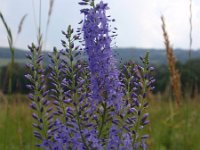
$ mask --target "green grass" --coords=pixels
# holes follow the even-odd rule
[[[147,131],[151,137],[148,141],[148,150],[200,150],[200,141],[199,143],[200,135],[200,103],[196,101],[186,102],[178,109],[172,104],[173,108],[166,102],[157,102],[153,101],[155,102],[151,102],[149,109],[150,109],[150,116],[151,124],[147,127]],[[31,122],[32,124],[31,111],[28,105],[28,100],[25,100],[24,96],[16,95],[12,97],[16,101],[11,101],[7,100],[0,95],[0,150],[31,150],[35,149],[34,144],[36,143],[36,139],[33,136]]]
[[[20,102],[21,100],[21,96],[14,95],[16,96],[14,96],[16,100],[15,102],[8,102],[8,104],[5,100],[4,103],[0,103],[0,150],[31,150],[35,149],[34,144],[37,140],[33,137],[32,130],[31,121],[32,123],[31,112],[29,108],[28,109],[28,104],[24,102]]]
[[[165,102],[152,103],[150,109],[150,117],[151,123],[149,128],[151,128],[149,130],[151,137],[149,141],[150,146],[149,149],[156,150],[200,150],[200,141],[199,143],[200,135],[200,103],[196,101],[191,101],[190,103],[188,102],[184,102],[184,104],[180,107],[182,108],[177,109],[174,105],[170,106],[169,103]]]

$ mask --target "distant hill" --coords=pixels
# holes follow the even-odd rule
[[[131,60],[135,62],[140,62],[139,56],[140,57],[145,55],[146,51],[149,51],[150,53],[150,62],[153,64],[166,64],[167,62],[166,55],[166,51],[163,49],[152,49],[134,48],[119,48],[114,50],[114,54],[118,60],[122,59],[122,63],[126,62],[127,60]],[[174,53],[176,57],[177,61],[179,61],[183,63],[187,61],[188,59],[188,51],[187,51],[183,49],[176,49],[175,48]],[[191,59],[200,58],[200,50],[194,50],[196,51],[192,51],[191,55]]]
[[[134,48],[118,48],[113,50],[113,53],[116,59],[120,61],[120,63],[123,63],[128,61],[131,60],[138,63],[139,62],[140,62],[139,58],[140,56],[144,56],[146,51],[148,50],[150,53],[150,62],[153,64],[165,64],[167,63],[166,56],[166,51],[163,49],[152,49]],[[0,66],[6,65],[9,61],[10,57],[10,52],[9,48],[6,48],[0,47]],[[185,63],[188,59],[188,51],[181,49],[175,49],[174,53],[178,61]],[[19,63],[23,64],[27,62],[27,58],[26,60],[25,55],[28,51],[26,50],[16,49],[15,54],[15,61]],[[200,50],[195,50],[197,51],[192,51],[191,57],[194,58],[200,58]],[[44,52],[45,58],[45,62],[49,62],[49,59],[47,55],[48,52]],[[80,57],[81,57],[85,60],[86,56],[83,52]]]
[[[11,56],[10,51],[10,49],[9,48],[1,47],[0,48],[0,66],[4,66],[8,64],[10,61]],[[28,60],[26,58],[26,54],[30,51],[21,49],[16,49],[15,52],[15,62],[22,64],[24,64],[28,62]],[[45,60],[47,62],[49,61],[48,56],[48,52],[44,52]]]

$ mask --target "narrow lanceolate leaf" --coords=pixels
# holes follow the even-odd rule
[[[11,45],[13,43],[13,39],[11,30],[8,26],[7,23],[4,18],[3,14],[0,12],[0,17],[2,21],[2,22],[4,25],[6,29],[8,35],[8,39],[9,39]]]

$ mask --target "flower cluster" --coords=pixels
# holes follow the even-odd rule
[[[84,19],[80,22],[83,26],[75,32],[70,25],[66,32],[62,32],[67,40],[62,40],[63,49],[58,51],[55,47],[52,54],[48,54],[51,60],[45,75],[44,67],[42,63],[43,57],[40,50],[33,45],[28,49],[32,52],[26,56],[32,62],[26,66],[31,70],[25,77],[31,82],[27,86],[31,91],[29,97],[32,102],[31,107],[34,111],[32,116],[36,121],[33,125],[36,129],[33,135],[42,141],[36,145],[48,150],[52,149],[55,150],[89,150],[96,149],[101,150],[108,149],[133,150],[141,148],[146,150],[146,140],[149,136],[144,134],[142,129],[149,123],[147,110],[148,104],[147,99],[147,95],[149,91],[154,89],[153,85],[155,81],[151,75],[153,68],[149,66],[148,53],[142,58],[143,66],[132,64],[124,65],[123,69],[118,69],[115,64],[115,59],[113,58],[111,44],[113,35],[109,23],[112,19],[106,15],[106,11],[109,9],[107,4],[102,1],[96,5],[93,0],[82,0],[79,4],[88,7],[81,10],[84,15]],[[83,48],[89,58],[87,62],[80,61],[78,56]],[[83,46],[74,46],[79,43]]]
[[[36,47],[35,47],[33,43],[31,47],[29,47],[31,54],[27,54],[27,58],[32,62],[26,66],[29,70],[30,74],[25,75],[25,77],[29,80],[30,84],[26,86],[33,92],[28,96],[31,101],[31,105],[30,106],[34,111],[35,112],[31,115],[34,119],[33,127],[35,127],[37,131],[34,131],[34,136],[43,141],[48,140],[52,138],[52,134],[51,133],[53,125],[53,116],[51,112],[53,108],[49,106],[50,102],[47,97],[47,96],[49,92],[46,88],[45,83],[45,71],[42,65],[43,56],[42,55],[40,49]]]
[[[143,66],[137,65],[131,62],[123,66],[122,70],[123,70],[120,76],[121,80],[125,86],[124,89],[124,99],[126,102],[126,106],[124,109],[125,113],[119,117],[121,119],[119,120],[118,120],[117,124],[121,123],[126,131],[127,131],[128,135],[127,136],[125,131],[126,139],[129,143],[129,147],[133,147],[136,149],[140,147],[141,147],[146,150],[146,144],[145,140],[149,137],[148,135],[143,133],[143,127],[150,123],[149,122],[148,117],[149,115],[147,111],[148,105],[147,96],[148,92],[154,90],[154,86],[155,80],[152,75],[154,68],[149,66],[149,53],[147,52],[144,58],[141,57],[142,62]]]
[[[119,74],[115,66],[114,60],[112,55],[111,44],[111,38],[109,34],[109,23],[108,25],[109,20],[106,15],[106,11],[108,8],[107,4],[106,4],[101,1],[100,3],[96,5],[96,7],[87,10],[87,9],[82,10],[81,12],[83,12],[85,16],[83,24],[83,29],[85,46],[85,50],[89,58],[89,67],[91,74],[91,83],[93,94],[92,92],[92,97],[95,101],[97,106],[99,102],[100,103],[103,103],[109,107],[113,105],[114,106],[118,109],[119,109],[121,100],[123,96],[121,92],[121,83],[118,78]]]

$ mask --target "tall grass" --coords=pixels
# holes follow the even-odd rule
[[[0,149],[3,150],[30,150],[35,149],[34,144],[36,141],[32,134],[32,128],[30,125],[31,121],[32,123],[32,118],[30,117],[31,111],[27,107],[27,99],[22,95],[15,95],[15,99],[9,99],[9,97],[1,94],[0,101]]]
[[[45,43],[47,42],[48,32],[49,27],[51,19],[51,18],[53,11],[53,7],[55,3],[55,0],[49,0],[49,7],[47,20],[44,34],[42,31],[42,0],[39,1],[39,8],[38,21],[38,25],[37,23],[36,19],[37,20],[35,16],[36,16],[35,9],[35,5],[34,0],[32,0],[33,7],[34,19],[35,24],[36,28],[37,36],[37,44],[41,52],[45,47]]]
[[[188,100],[189,102],[182,103],[182,107],[180,107],[178,112],[174,115],[173,120],[171,120],[170,115],[170,104],[162,100],[158,102],[154,102],[150,105],[153,106],[150,108],[151,116],[150,118],[152,127],[151,138],[153,141],[153,149],[156,150],[199,150],[200,148],[200,144],[198,141],[200,134],[199,135],[200,130],[199,126],[200,122],[200,117],[199,119],[198,115],[200,112],[200,106],[198,100],[198,98],[195,99],[198,101],[192,101]],[[177,105],[174,103],[172,103],[172,105]]]
[[[173,89],[173,94],[175,95],[175,99],[178,107],[179,105],[180,107],[181,99],[181,88],[180,75],[178,71],[175,66],[176,64],[176,60],[173,52],[173,48],[171,47],[168,34],[166,28],[165,21],[163,16],[161,16],[162,26],[164,41],[164,42],[166,49],[168,64],[170,74],[171,84],[171,85]]]
[[[11,58],[8,71],[9,71],[8,74],[9,74],[9,78],[8,93],[11,94],[12,92],[12,84],[13,70],[15,59],[15,48],[14,43],[13,36],[12,32],[5,19],[1,11],[0,13],[0,18],[6,30],[7,34],[7,38],[10,50],[11,56]],[[23,24],[25,19],[27,16],[27,14],[25,14],[20,21],[18,28],[17,36],[16,37],[20,36],[19,35],[22,31]]]
[[[5,20],[3,15],[0,11],[0,17],[4,26],[5,26],[7,34],[7,38],[9,45],[11,56],[11,58],[9,67],[8,71],[9,69],[9,84],[8,89],[9,87],[8,91],[11,95],[12,91],[12,76],[13,72],[14,58],[15,51],[14,47],[13,38],[11,30],[8,26],[6,21]]]
[[[12,94],[13,71],[14,67],[15,59],[15,49],[13,37],[12,32],[5,19],[2,13],[0,11],[0,18],[5,28],[7,33],[7,37],[10,50],[11,56],[10,65],[9,63],[8,70],[8,74],[9,78],[8,87],[9,98],[7,99],[10,101],[13,98],[11,94]],[[9,121],[9,113],[10,109],[7,104],[8,102],[8,101],[6,101],[5,110],[6,110],[4,115],[5,117],[4,119],[3,117],[5,127],[6,127],[3,131],[4,138],[2,139],[3,143],[3,149],[7,149],[8,144],[7,142],[8,132],[9,128],[7,128]],[[27,16],[28,15],[24,15],[20,21],[18,28],[17,36],[16,37],[16,41],[17,39],[17,38],[20,34],[22,31],[24,21]],[[20,135],[19,137],[21,139]],[[20,129],[19,131],[21,131]],[[19,135],[21,134],[17,134]],[[22,146],[22,143],[21,144]]]

